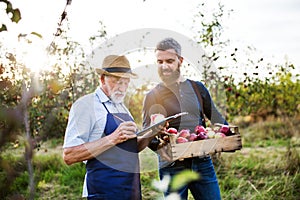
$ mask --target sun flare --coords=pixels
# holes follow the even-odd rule
[[[33,72],[38,72],[42,70],[45,70],[49,67],[47,67],[49,64],[49,56],[45,46],[43,43],[42,39],[41,41],[33,41],[28,43],[24,43],[19,46],[21,46],[20,50],[22,51],[21,54],[21,60],[23,64],[24,62],[25,67],[29,69]]]

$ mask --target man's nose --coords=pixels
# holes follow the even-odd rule
[[[167,69],[168,68],[168,64],[165,62],[164,61],[161,65],[162,70],[163,69]]]
[[[118,90],[122,92],[126,92],[128,86],[125,84],[120,84],[118,88]]]

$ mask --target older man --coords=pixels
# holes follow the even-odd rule
[[[130,113],[123,103],[124,98],[131,78],[138,77],[132,71],[128,60],[125,56],[109,55],[103,61],[102,68],[96,70],[100,76],[100,87],[93,93],[84,96],[80,98],[73,104],[69,114],[68,124],[66,130],[63,148],[63,160],[69,165],[78,162],[86,162],[86,172],[83,196],[87,196],[87,199],[123,199],[121,200],[141,199],[141,188],[140,184],[138,152],[146,147],[151,138],[142,139],[138,139],[136,134],[137,128]]]

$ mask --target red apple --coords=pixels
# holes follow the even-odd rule
[[[178,132],[176,128],[171,127],[167,129],[167,132],[171,134],[177,134]]]
[[[197,140],[197,136],[198,137],[196,133],[191,133],[189,139],[189,141],[193,141]]]
[[[188,139],[184,137],[180,137],[180,135],[176,140],[177,143],[183,143],[188,142]]]
[[[222,133],[226,134],[229,133],[230,129],[228,125],[222,125],[219,131]]]
[[[188,138],[190,137],[190,130],[188,129],[182,129],[179,133],[180,138],[181,137]]]
[[[201,132],[197,134],[197,140],[203,140],[208,138],[205,132]]]
[[[206,131],[205,127],[201,125],[197,125],[195,128],[195,132],[198,134],[202,132],[206,132]]]

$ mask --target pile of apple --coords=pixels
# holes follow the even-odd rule
[[[176,140],[176,143],[182,143],[200,140],[211,139],[218,138],[222,138],[227,136],[231,134],[230,129],[228,125],[223,125],[220,127],[213,127],[215,128],[208,127],[206,128],[201,125],[197,125],[194,130],[194,132],[192,132],[188,129],[183,129],[179,131],[175,128],[171,127],[167,129],[167,133],[175,136]]]

